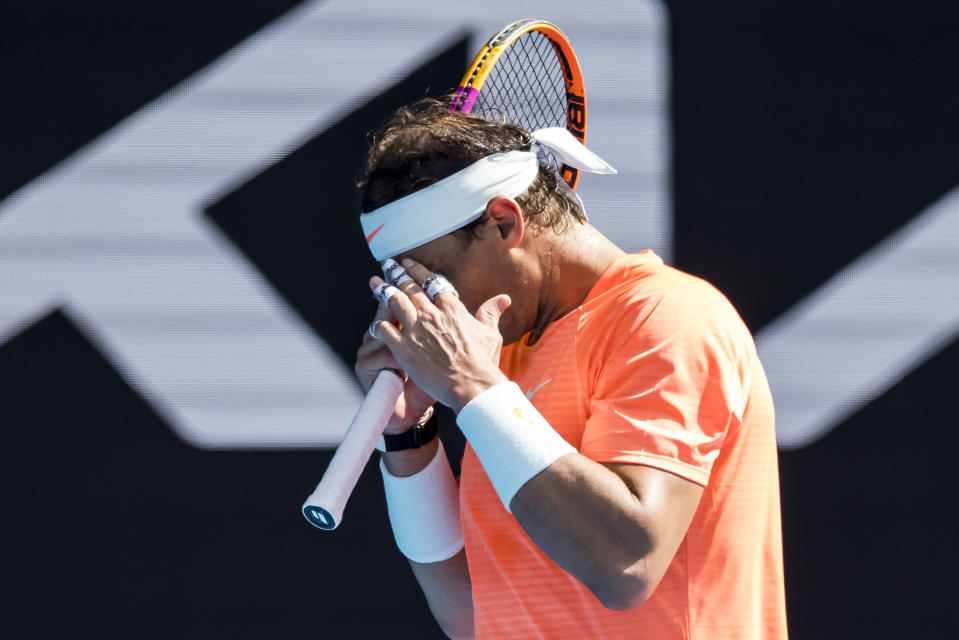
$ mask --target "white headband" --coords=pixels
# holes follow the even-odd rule
[[[515,197],[523,193],[532,183],[538,172],[537,147],[543,147],[553,154],[560,162],[589,173],[615,174],[616,170],[588,149],[563,127],[549,127],[532,132],[533,141],[530,152],[513,151],[491,155],[429,186],[360,216],[364,234],[374,258],[380,260],[398,255],[449,233],[480,217],[494,196]]]

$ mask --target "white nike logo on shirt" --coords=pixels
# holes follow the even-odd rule
[[[534,387],[536,388],[528,389],[525,393],[525,395],[528,400],[531,400],[534,395],[545,385],[552,381],[549,379]]]

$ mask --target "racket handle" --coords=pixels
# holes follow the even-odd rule
[[[344,437],[316,489],[306,500],[302,507],[303,514],[310,523],[323,530],[333,530],[340,524],[345,506],[383,431],[394,409],[395,404],[403,389],[404,381],[397,372],[385,368],[378,375],[355,415]]]

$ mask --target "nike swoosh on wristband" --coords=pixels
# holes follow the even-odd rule
[[[513,409],[514,416],[532,425],[536,425],[535,422],[525,417],[522,413],[521,408],[517,407]]]
[[[552,380],[549,379],[537,385],[535,388],[528,389],[525,393],[525,395],[528,400],[531,400],[534,395],[544,386]]]
[[[384,227],[386,223],[383,223],[376,229],[366,237],[366,241],[368,245],[369,245],[374,236]]]

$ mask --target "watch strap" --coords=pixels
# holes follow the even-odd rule
[[[439,424],[435,411],[431,411],[430,415],[427,420],[412,427],[408,430],[399,434],[384,434],[378,443],[376,448],[382,452],[391,452],[419,448],[427,444],[438,436]]]

